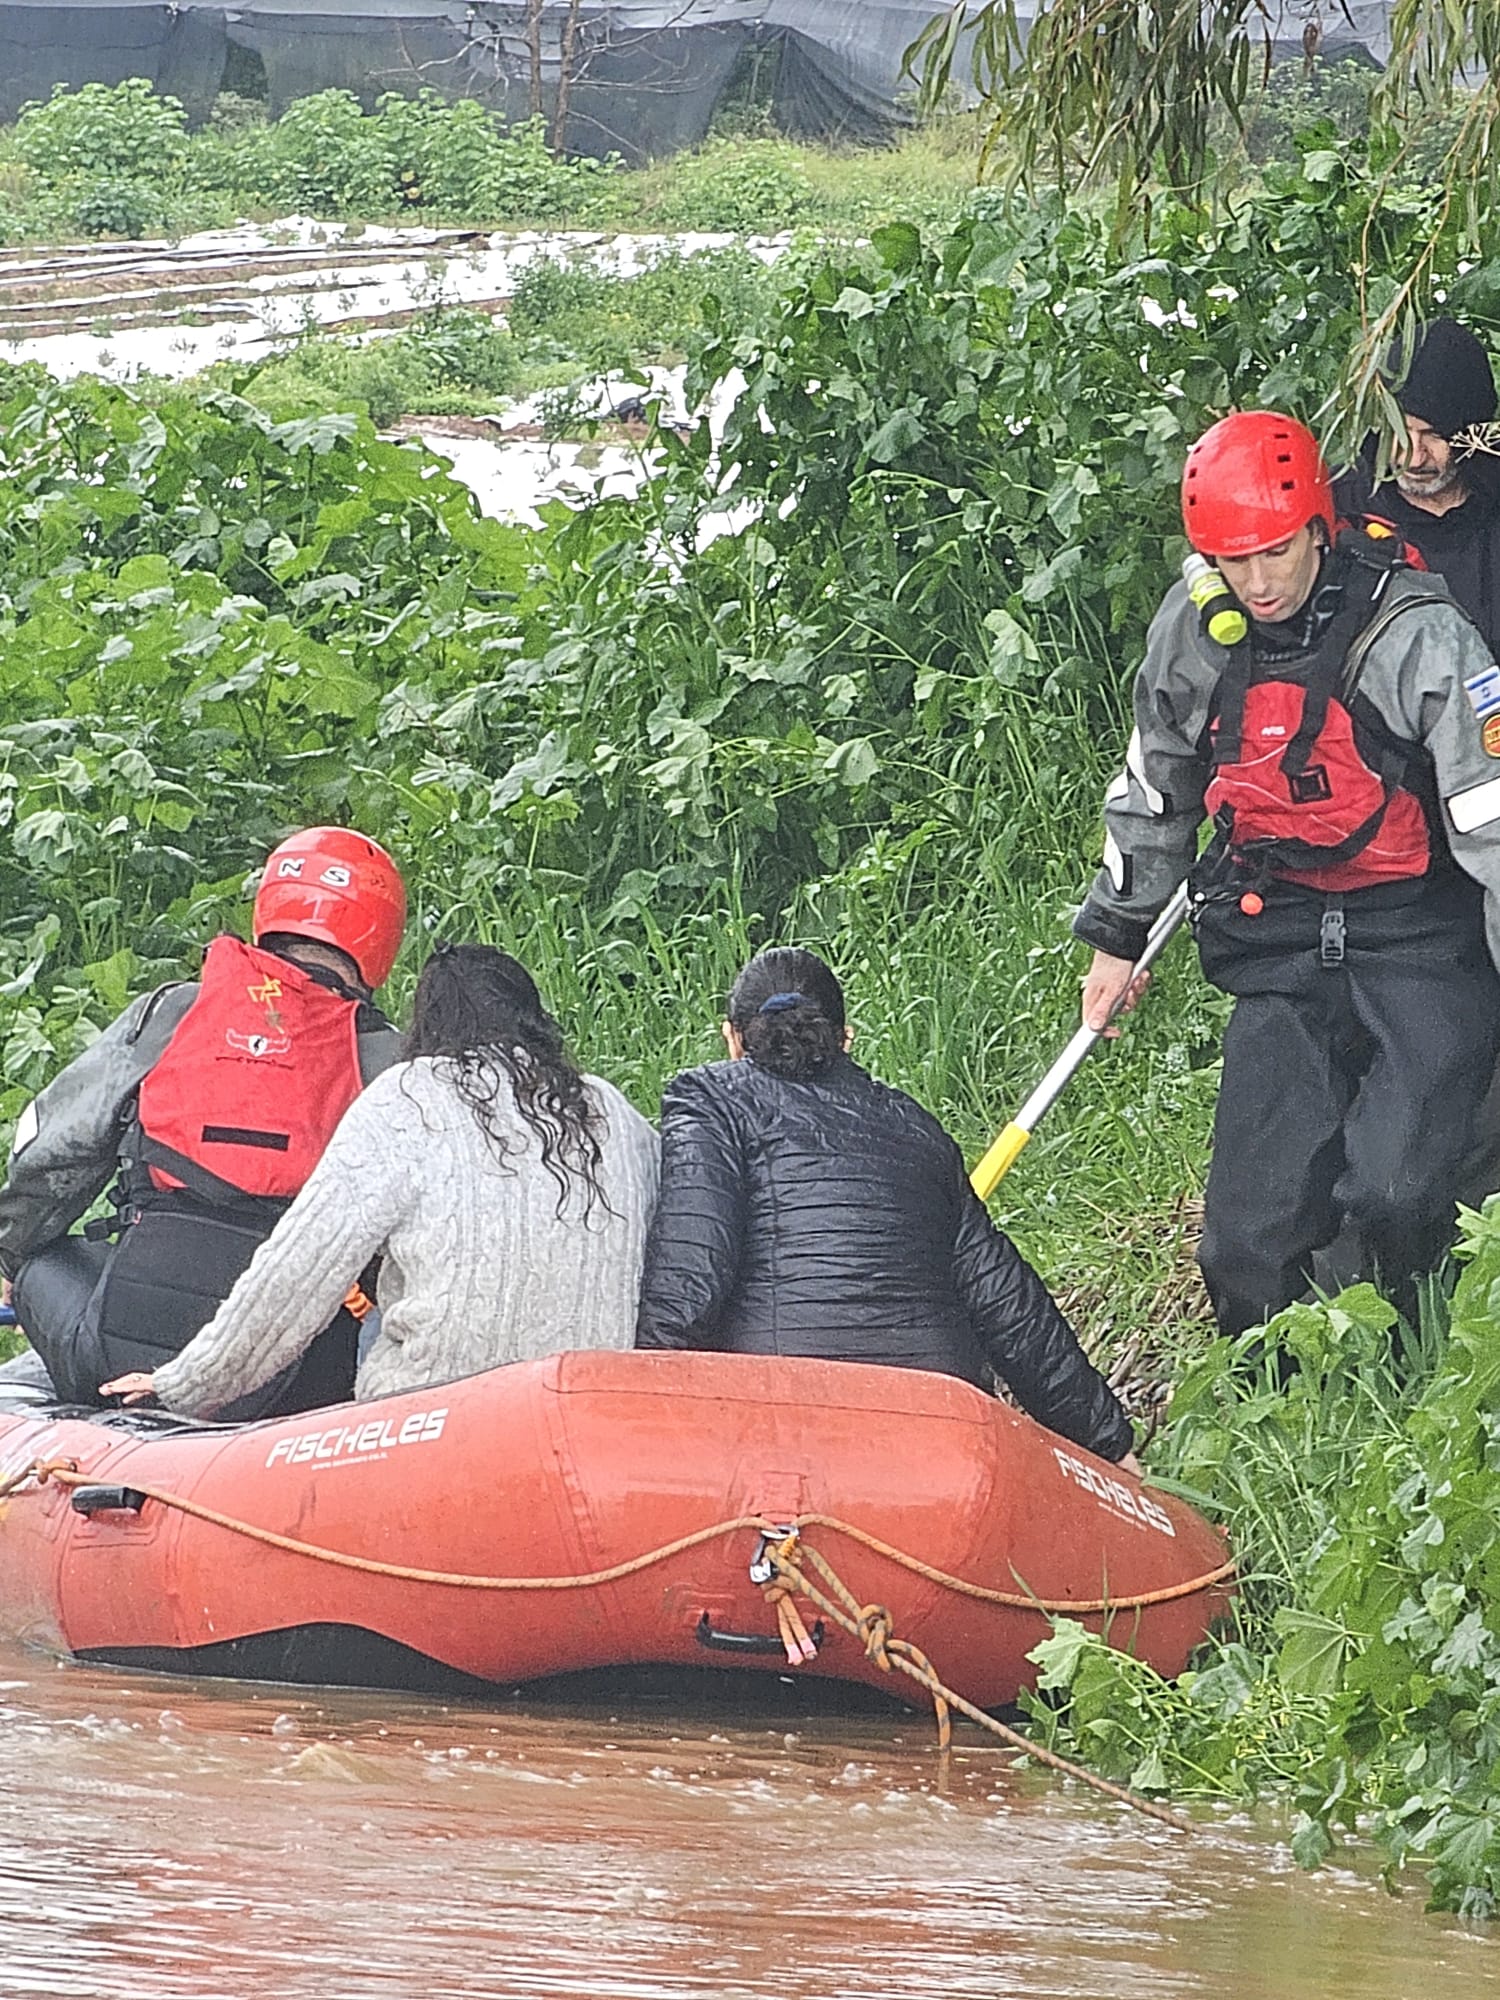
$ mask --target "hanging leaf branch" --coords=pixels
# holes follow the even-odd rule
[[[908,52],[907,64],[929,109],[943,102],[961,80],[973,86],[986,120],[982,172],[1009,189],[1032,190],[1051,182],[1083,192],[1113,188],[1115,245],[1151,234],[1153,197],[1166,193],[1189,205],[1206,205],[1215,180],[1214,129],[1225,116],[1242,131],[1247,103],[1269,76],[1274,35],[1290,26],[1279,0],[1049,0],[1025,31],[1016,0],[959,0],[938,16]],[[1339,390],[1322,414],[1348,438],[1372,426],[1394,440],[1402,427],[1386,369],[1393,339],[1408,353],[1417,323],[1478,236],[1482,217],[1500,202],[1500,4],[1495,0],[1394,0],[1389,65],[1372,99],[1371,162],[1380,172],[1354,272],[1363,332]],[[1394,277],[1375,247],[1391,210],[1410,213],[1415,200],[1428,214],[1404,270]],[[1302,0],[1304,62],[1317,62],[1326,20],[1345,14],[1341,0]],[[1417,158],[1437,130],[1450,136],[1437,161]]]
[[[1248,94],[1268,74],[1273,18],[1264,0],[1052,0],[1023,34],[1015,0],[960,0],[932,23],[908,53],[907,62],[928,107],[943,101],[965,57],[971,81],[987,112],[986,159],[1011,185],[1029,185],[1044,176],[1090,188],[1114,180],[1122,219],[1158,185],[1191,197],[1202,191],[1210,169],[1211,123],[1216,110],[1227,111],[1238,124]]]

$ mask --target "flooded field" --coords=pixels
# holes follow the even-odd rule
[[[522,271],[538,260],[580,264],[629,277],[671,252],[687,255],[740,241],[729,232],[630,233],[442,230],[328,223],[295,216],[265,225],[248,224],[167,241],[0,249],[0,359],[40,361],[61,379],[87,372],[122,381],[143,372],[180,380],[219,360],[262,360],[277,345],[307,330],[390,331],[421,310],[458,303],[501,311]],[[749,238],[744,247],[771,262],[786,249],[787,238]]]
[[[0,360],[40,362],[61,380],[89,373],[126,384],[143,374],[181,380],[219,361],[258,363],[311,330],[375,340],[436,305],[469,305],[501,317],[520,273],[543,259],[630,277],[670,253],[688,255],[741,241],[725,231],[606,235],[596,232],[481,232],[345,225],[292,217],[277,223],[206,232],[177,241],[0,249]],[[539,525],[542,506],[636,492],[651,474],[652,454],[638,442],[547,442],[539,434],[539,398],[524,396],[493,417],[404,419],[398,430],[440,452],[489,516]],[[617,400],[659,396],[666,421],[686,422],[682,368],[648,366],[627,377],[603,379],[579,393],[579,406],[607,418]],[[770,263],[785,251],[789,238],[748,238],[744,247]],[[715,436],[741,379],[734,376],[708,415]]]
[[[443,1708],[384,1694],[326,1694],[125,1677],[4,1650],[0,1655],[0,1991],[10,2000],[606,2000],[997,2000],[1097,2000],[1410,2000],[1419,1993],[1468,2000],[1500,1986],[1500,1941],[1422,1914],[1418,1891],[1393,1899],[1361,1871],[1301,1875],[1267,1830],[1226,1814],[1204,1821],[1192,1839],[1013,1767],[1006,1751],[962,1735],[945,1779],[924,1718],[899,1712],[815,1717],[675,1696],[604,1705],[509,1696],[490,1708]]]

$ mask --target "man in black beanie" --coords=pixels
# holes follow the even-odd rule
[[[1491,653],[1500,656],[1500,458],[1452,442],[1473,426],[1493,424],[1498,408],[1490,360],[1475,334],[1448,317],[1432,321],[1419,336],[1408,372],[1394,393],[1406,419],[1409,455],[1387,483],[1372,485],[1373,440],[1359,464],[1334,483],[1335,503],[1342,518],[1355,523],[1362,517],[1387,521],[1442,580],[1479,629]],[[1500,1185],[1500,1074],[1486,1080],[1487,1095],[1476,1122],[1476,1148],[1461,1178],[1460,1197],[1475,1206]],[[1487,720],[1493,695],[1488,689],[1470,693],[1471,704]],[[1400,351],[1393,351],[1391,376],[1400,376]]]
[[[1490,360],[1475,335],[1449,317],[1432,321],[1419,336],[1406,377],[1394,391],[1406,421],[1409,452],[1391,479],[1375,487],[1370,477],[1373,452],[1335,482],[1335,500],[1341,517],[1354,522],[1364,515],[1388,522],[1425,560],[1480,629],[1492,653],[1500,654],[1500,459],[1467,447],[1463,434],[1494,421],[1498,407]],[[1391,374],[1400,374],[1400,355],[1395,353]]]

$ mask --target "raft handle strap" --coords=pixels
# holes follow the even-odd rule
[[[781,1634],[737,1633],[720,1630],[713,1626],[709,1612],[704,1610],[693,1631],[698,1644],[708,1650],[740,1654],[770,1654],[779,1656],[783,1654],[784,1642]],[[825,1635],[825,1623],[820,1619],[815,1622],[810,1632],[810,1642],[815,1652],[821,1649]]]
[[[79,1485],[71,1492],[71,1507],[75,1513],[88,1517],[100,1512],[131,1512],[139,1515],[148,1496],[140,1490],[123,1485],[100,1485]]]

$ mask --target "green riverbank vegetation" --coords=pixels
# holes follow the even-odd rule
[[[476,102],[387,94],[369,111],[348,91],[328,90],[295,101],[273,122],[258,103],[226,93],[206,126],[190,132],[181,104],[140,78],[115,85],[60,86],[50,100],[25,107],[15,125],[0,131],[0,242],[172,234],[295,213],[330,220],[754,233],[802,228],[858,232],[899,215],[936,227],[955,220],[974,184],[981,140],[977,120],[953,115],[913,129],[882,150],[834,149],[797,143],[768,130],[717,132],[695,150],[633,170],[611,159],[567,158],[551,151],[541,119],[507,128]]]
[[[1361,333],[1353,268],[1379,311],[1429,241],[1449,309],[1500,336],[1500,236],[1464,237],[1419,182],[1393,195],[1324,129],[1218,213],[1158,202],[1149,241],[1058,193],[976,200],[922,227],[905,217],[792,258],[754,301],[703,292],[682,334],[694,402],[737,367],[747,380],[717,453],[704,428],[656,433],[660,472],[639,495],[549,513],[540,530],[491,522],[427,452],[380,438],[364,413],[262,407],[247,376],[142,392],[21,369],[0,376],[0,623],[8,696],[0,731],[0,1119],[5,1120],[137,991],[191,972],[208,937],[245,919],[247,869],[292,824],[348,818],[390,842],[414,886],[413,926],[391,995],[397,1008],[434,938],[484,936],[533,966],[583,1056],[652,1110],[664,1076],[715,1053],[719,1000],[744,953],[775,938],[813,944],[846,976],[863,1058],[931,1104],[977,1151],[1073,1028],[1083,956],[1067,925],[1099,849],[1098,805],[1127,733],[1127,690],[1148,621],[1182,554],[1175,498],[1184,445],[1232,402],[1275,404],[1316,420]],[[1380,1840],[1393,1872],[1416,1860],[1438,1904],[1488,1916],[1500,1894],[1500,1363],[1500,1217],[1471,1219],[1450,1334],[1440,1298],[1393,1365],[1389,1310],[1368,1291],[1282,1316],[1260,1351],[1209,1343],[1186,1257],[1211,1113],[1222,1008],[1181,951],[1118,1046],[1094,1060],[1001,1189],[996,1212],[1062,1292],[1105,1362],[1132,1357],[1175,1391],[1150,1467],[1226,1522],[1244,1566],[1235,1624],[1175,1688],[1062,1625],[1046,1646],[1036,1728],[1147,1790],[1274,1803],[1311,1865],[1355,1828]]]
[[[1375,1838],[1394,1887],[1405,1864],[1420,1864],[1431,1906],[1492,1919],[1500,1896],[1500,1406],[1500,1212],[1467,1215],[1459,1251],[1463,1271],[1450,1304],[1434,1294],[1420,1331],[1394,1327],[1394,1311],[1365,1285],[1328,1304],[1290,1307],[1264,1334],[1212,1345],[1178,1380],[1151,1476],[1222,1521],[1243,1562],[1234,1622],[1172,1687],[1067,1619],[1038,1649],[1040,1691],[1024,1700],[1042,1740],[1146,1791],[1180,1798],[1275,1800],[1294,1809],[1291,1849],[1303,1866],[1316,1866],[1355,1835]]]
[[[632,169],[615,159],[568,158],[551,151],[541,119],[506,128],[478,103],[388,93],[367,109],[348,91],[329,90],[295,101],[274,121],[256,100],[225,92],[205,126],[190,131],[181,103],[139,78],[114,85],[58,86],[51,99],[27,106],[15,124],[0,130],[0,244],[174,234],[296,214],[332,221],[752,233],[860,234],[897,218],[933,231],[949,228],[972,203],[986,131],[982,114],[945,111],[894,131],[889,146],[865,149],[804,143],[776,132],[753,101],[727,105],[701,147]],[[1226,178],[1238,184],[1270,162],[1294,162],[1298,135],[1317,127],[1337,142],[1364,143],[1368,139],[1373,72],[1351,61],[1334,61],[1307,71],[1284,65],[1248,91],[1241,126],[1221,118],[1213,129]]]

